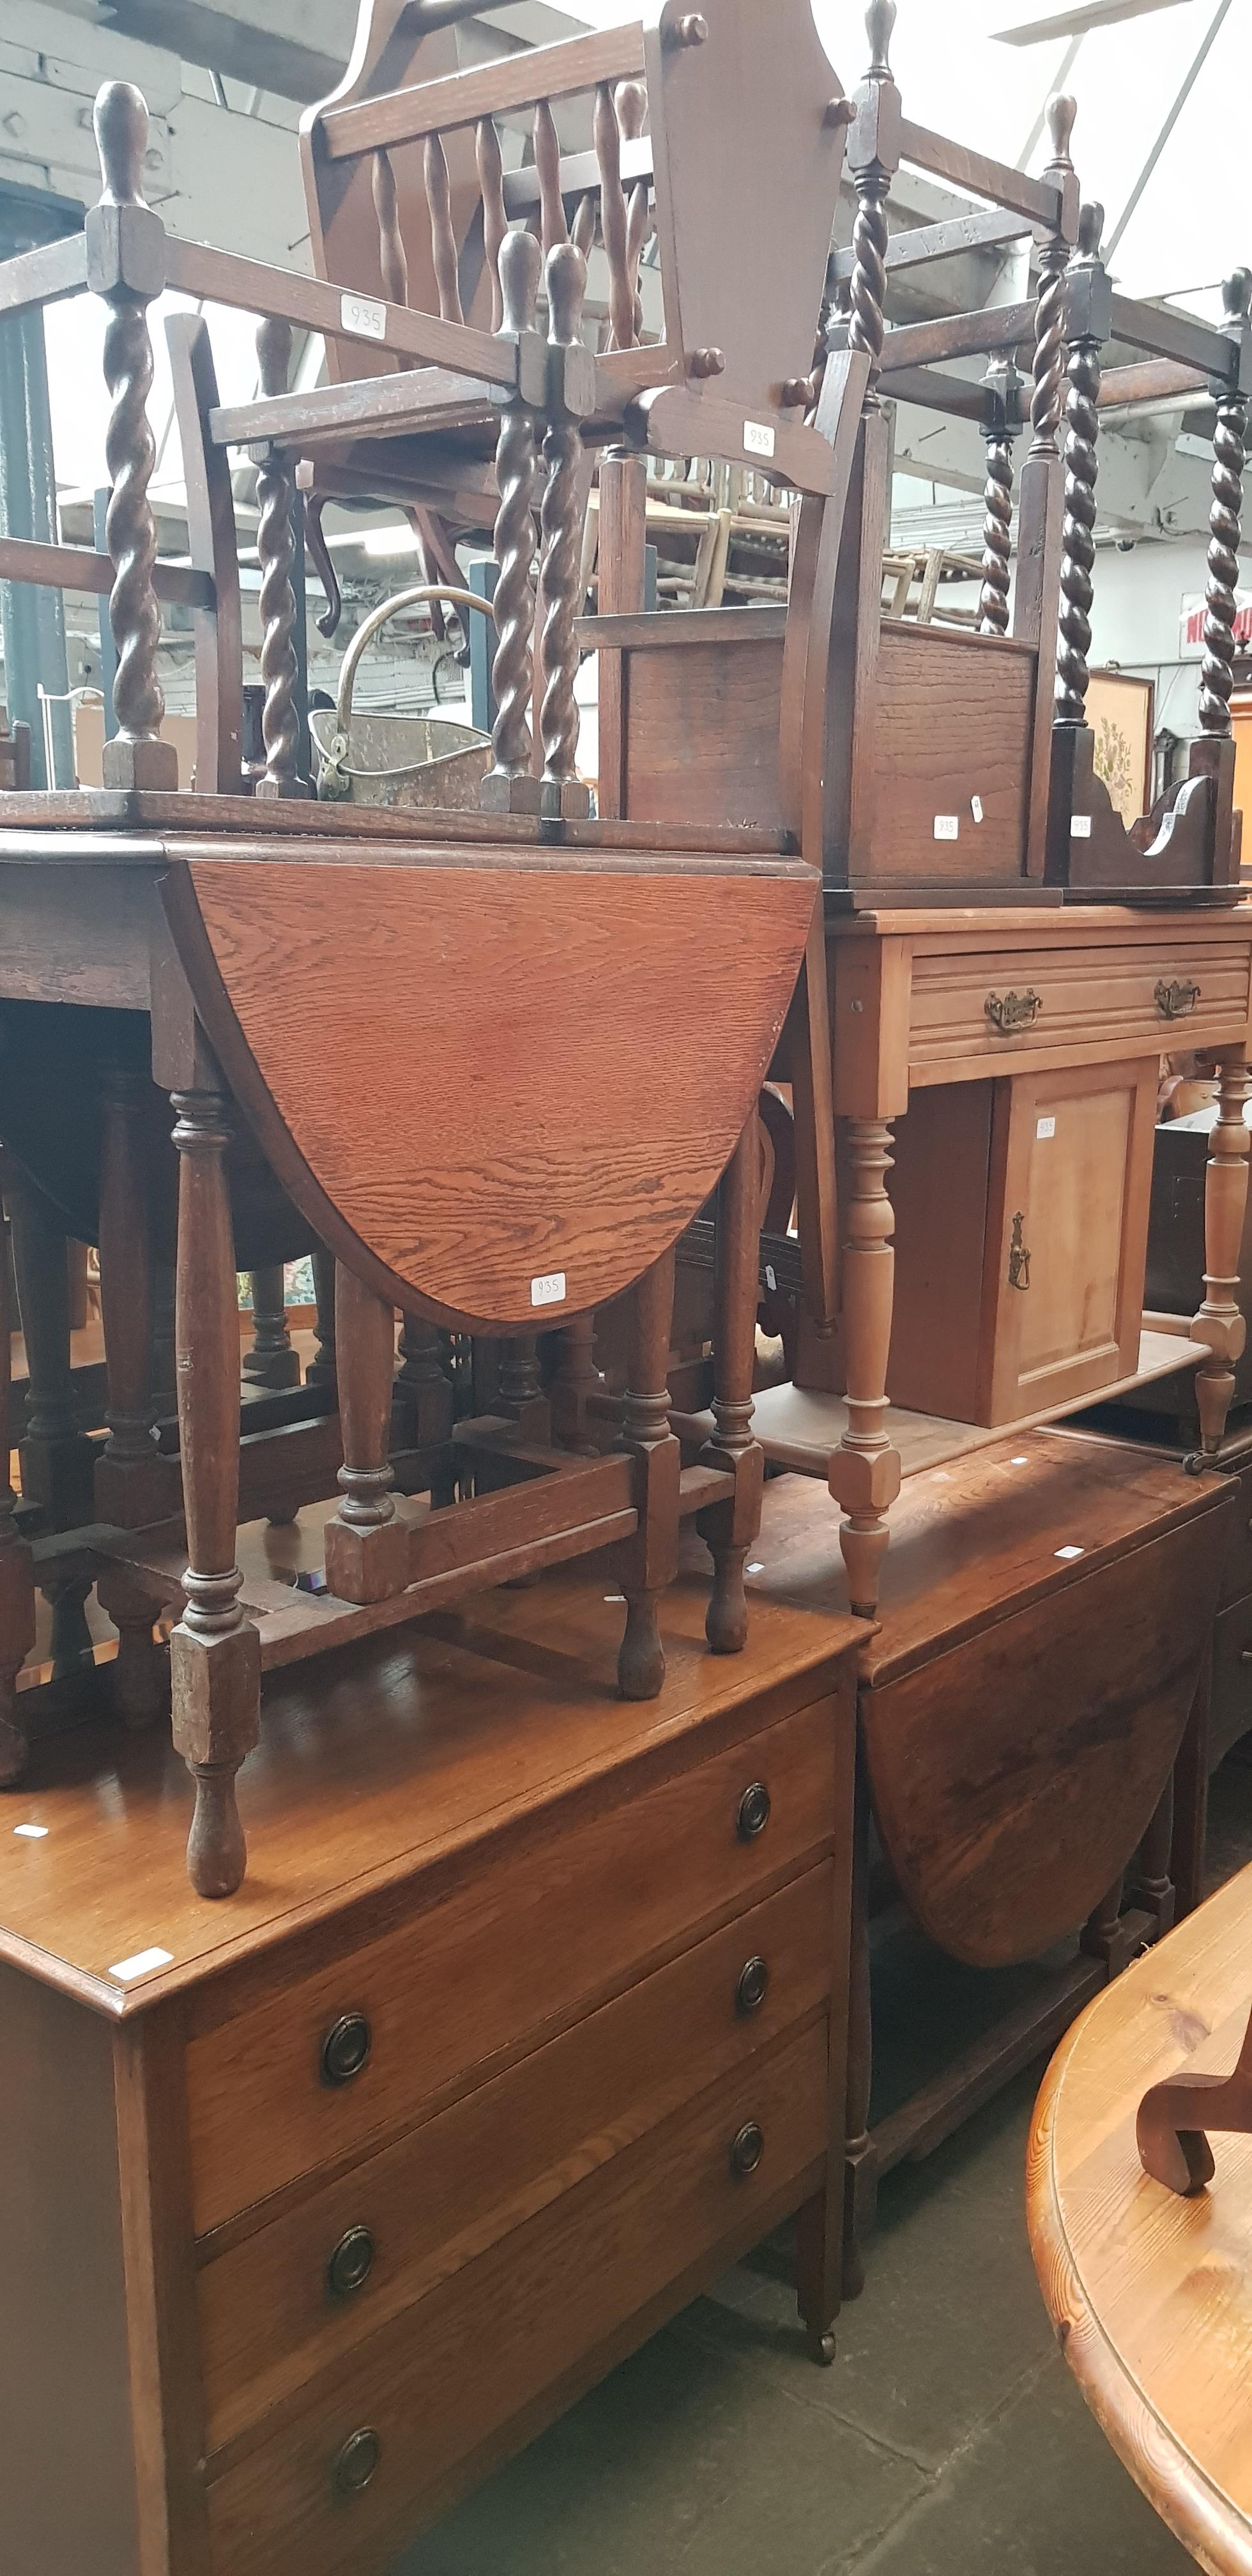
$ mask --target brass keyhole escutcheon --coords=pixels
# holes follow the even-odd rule
[[[1026,1292],[1030,1285],[1030,1250],[1023,1243],[1024,1212],[1018,1211],[1013,1214],[1008,1273],[1008,1283],[1011,1288]]]

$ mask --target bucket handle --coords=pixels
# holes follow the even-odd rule
[[[494,619],[494,608],[492,602],[468,590],[444,584],[426,584],[406,589],[380,604],[366,617],[347,647],[340,670],[335,715],[336,733],[346,741],[350,721],[356,672],[365,648],[385,623],[400,611],[439,599],[461,609],[473,609]]]

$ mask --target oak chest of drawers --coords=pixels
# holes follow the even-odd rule
[[[5,2576],[378,2576],[409,2535],[785,2215],[799,2209],[799,2306],[819,2345],[837,2297],[856,1623],[763,1604],[745,1656],[712,1660],[703,1648],[701,1587],[676,1587],[662,1699],[630,1706],[611,1690],[615,1606],[593,1588],[604,1636],[573,1645],[559,1608],[512,1641],[490,1607],[277,1676],[240,1801],[266,1861],[233,1901],[206,1906],[184,1884],[167,1808],[185,1794],[179,1765],[156,1737],[97,1744],[86,1730],[44,1750],[41,1788],[6,1802],[0,1839],[0,2033],[9,2080],[0,2132],[0,2176],[15,2250],[0,2311],[0,2395],[8,2434]]]

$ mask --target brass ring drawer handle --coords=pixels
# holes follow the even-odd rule
[[[989,993],[984,1002],[984,1014],[991,1028],[1001,1035],[1011,1035],[1033,1025],[1043,1005],[1041,996],[1031,988],[1022,993],[1012,990],[1003,995]]]
[[[1154,987],[1154,999],[1159,1015],[1170,1022],[1192,1013],[1201,996],[1201,987],[1193,981],[1168,981],[1160,978]]]
[[[333,2467],[333,2479],[336,2489],[345,2496],[356,2495],[363,2491],[373,2478],[381,2457],[381,2440],[376,2430],[367,2427],[358,2429],[345,2441],[336,2458]]]
[[[738,1805],[736,1827],[738,1838],[743,1841],[755,1840],[765,1829],[771,1812],[770,1794],[766,1783],[758,1781],[750,1784],[743,1792]]]
[[[746,2178],[756,2171],[762,2160],[765,2142],[763,2130],[756,2121],[748,2121],[741,2126],[730,2147],[730,2164],[733,2175]]]
[[[372,2269],[375,2252],[375,2240],[369,2228],[363,2225],[355,2225],[347,2230],[333,2249],[327,2265],[327,2285],[332,2294],[341,2299],[351,2296],[364,2286]]]
[[[332,2087],[345,2085],[361,2073],[369,2059],[372,2046],[372,2031],[369,2021],[361,2012],[355,2011],[342,2015],[325,2035],[319,2052],[322,2083]]]
[[[741,1970],[736,1989],[736,2009],[742,2015],[747,2016],[756,2012],[765,2000],[769,1984],[769,1970],[767,1961],[761,1954],[750,1957]]]

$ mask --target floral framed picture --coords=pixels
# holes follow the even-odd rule
[[[1150,680],[1118,671],[1091,671],[1087,699],[1087,722],[1095,737],[1094,766],[1123,822],[1128,826],[1148,810],[1152,800],[1152,757],[1154,718],[1154,687]]]

